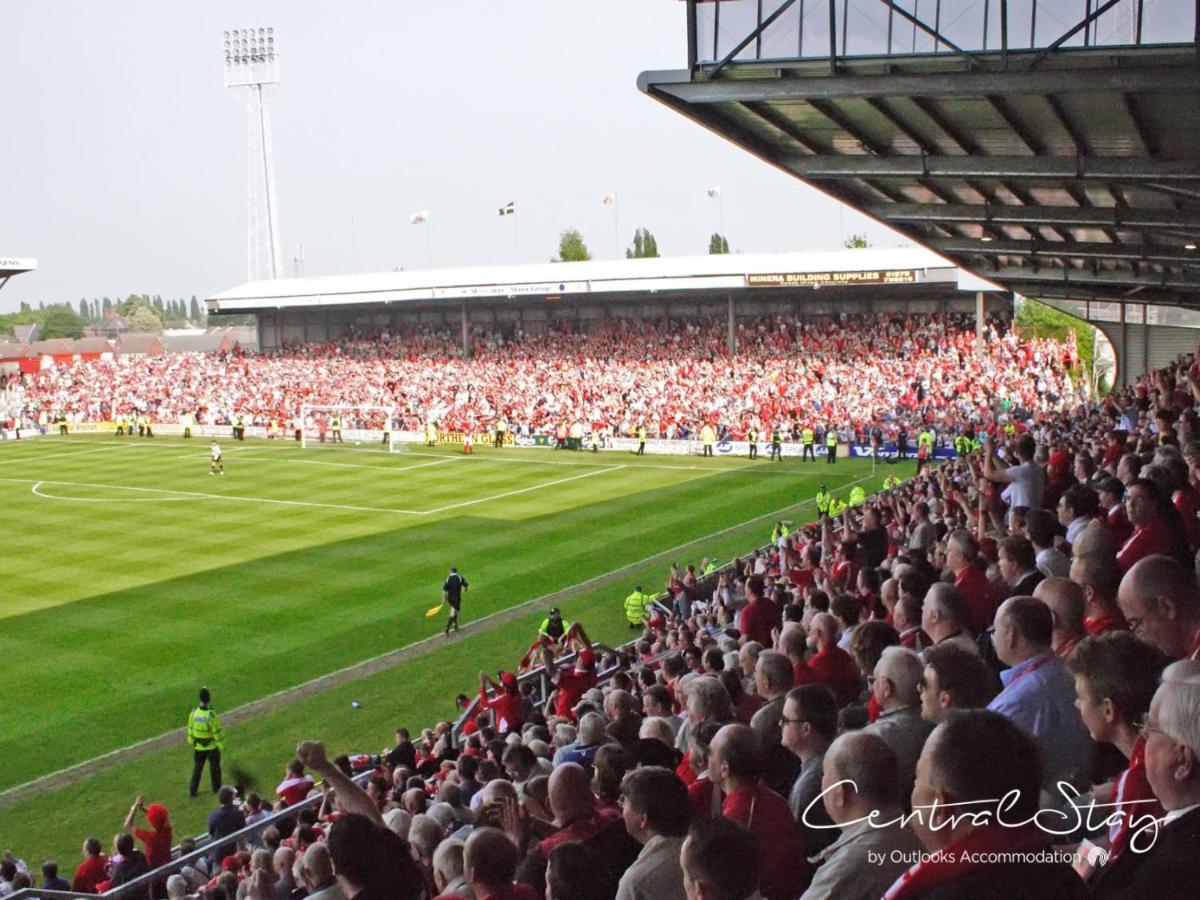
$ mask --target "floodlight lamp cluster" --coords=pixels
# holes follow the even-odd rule
[[[263,28],[255,28],[228,30],[224,32],[224,54],[226,66],[231,66],[268,63],[273,63],[275,59],[275,42],[272,27]]]

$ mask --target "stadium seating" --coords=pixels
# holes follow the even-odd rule
[[[473,358],[464,361],[454,334],[420,330],[358,338],[332,345],[303,345],[260,354],[185,353],[92,360],[47,369],[27,378],[26,419],[62,412],[72,420],[103,421],[141,411],[164,423],[195,413],[200,422],[229,424],[237,414],[258,425],[287,424],[298,415],[301,404],[391,406],[405,430],[422,430],[431,419],[446,431],[488,430],[502,417],[521,433],[553,433],[557,424],[578,422],[612,434],[628,434],[641,423],[651,436],[682,437],[710,421],[740,438],[753,423],[761,430],[780,424],[830,425],[859,431],[876,424],[888,429],[929,425],[950,434],[997,408],[1038,411],[1083,399],[1067,374],[1073,350],[1066,342],[1021,339],[999,319],[988,324],[982,353],[976,355],[974,323],[966,316],[940,315],[812,318],[773,316],[739,321],[737,358],[727,358],[724,325],[712,319],[598,320],[587,334],[575,333],[567,322],[545,335],[475,333]]]

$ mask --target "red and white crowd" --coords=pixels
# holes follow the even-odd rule
[[[380,406],[393,410],[398,427],[419,432],[431,421],[447,432],[489,431],[502,420],[516,433],[554,434],[559,426],[581,423],[587,432],[628,435],[643,426],[651,438],[693,435],[705,423],[723,427],[737,440],[753,426],[761,435],[775,427],[804,423],[864,434],[868,428],[931,427],[947,434],[987,416],[995,408],[1040,411],[1080,402],[1086,389],[1068,375],[1075,362],[1074,343],[1022,338],[998,320],[987,324],[979,353],[970,317],[939,314],[824,317],[819,320],[777,315],[739,321],[736,357],[728,357],[725,324],[713,319],[598,320],[583,334],[564,321],[543,335],[475,332],[471,358],[464,359],[453,332],[419,329],[258,353],[123,356],[51,367],[25,378],[26,420],[62,413],[71,421],[103,421],[142,413],[164,423],[194,415],[199,423],[231,424],[238,415],[248,423],[290,432],[302,404]]]
[[[333,898],[764,900],[868,898],[1193,898],[1200,895],[1200,598],[1195,570],[1200,541],[1200,362],[1190,356],[1099,402],[1054,409],[1015,389],[1025,413],[984,419],[985,446],[841,513],[787,533],[781,522],[768,545],[707,576],[674,568],[665,586],[672,615],[650,608],[633,648],[613,652],[569,626],[564,642],[581,650],[568,665],[543,654],[555,691],[537,703],[513,675],[480,679],[481,713],[457,731],[445,720],[414,739],[402,728],[361,789],[317,742],[301,742],[279,788],[293,801],[306,770],[323,784],[322,807],[290,815],[243,845],[214,832],[213,864],[172,875],[162,888],[170,897]],[[214,820],[248,822],[264,814],[264,799],[249,796],[240,809],[227,789]],[[121,855],[162,853],[154,828],[124,833]],[[79,871],[100,870],[98,840]]]

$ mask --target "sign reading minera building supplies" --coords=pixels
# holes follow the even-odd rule
[[[873,284],[911,284],[917,282],[917,271],[909,269],[902,270],[873,270],[778,273],[747,274],[747,287],[826,286]]]

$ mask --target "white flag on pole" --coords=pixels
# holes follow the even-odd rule
[[[611,205],[615,204],[616,200],[616,193],[611,192],[604,195],[602,199],[602,205]]]
[[[410,215],[410,222],[413,224],[420,224],[428,221],[429,217],[429,210],[421,210]]]
[[[707,189],[706,192],[709,198],[716,198],[720,197],[721,193],[721,187],[719,184]]]

